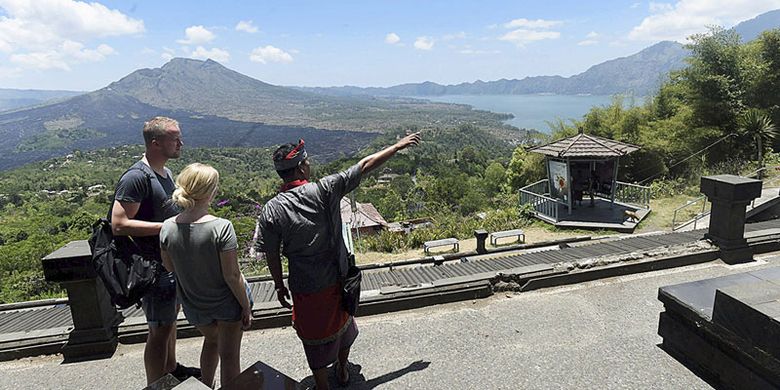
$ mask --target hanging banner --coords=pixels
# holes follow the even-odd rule
[[[568,188],[569,184],[568,179],[568,167],[566,163],[552,160],[548,160],[548,166],[551,184],[550,187],[551,196],[560,199],[564,199],[568,194]]]

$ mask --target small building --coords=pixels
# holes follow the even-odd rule
[[[650,211],[650,187],[617,181],[619,158],[641,149],[638,146],[592,135],[582,133],[532,148],[528,151],[544,154],[547,178],[522,188],[520,192],[522,204],[529,204],[533,207],[538,218],[560,227],[607,229],[631,232]]]
[[[369,203],[361,203],[355,202],[354,213],[351,201],[346,197],[341,200],[340,206],[342,222],[351,227],[352,234],[367,235],[375,234],[384,229],[388,224],[375,207]]]

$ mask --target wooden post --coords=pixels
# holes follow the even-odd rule
[[[611,191],[611,205],[614,206],[616,190],[617,190],[617,178],[619,163],[619,157],[616,157],[613,161],[614,168],[613,171],[613,177]]]

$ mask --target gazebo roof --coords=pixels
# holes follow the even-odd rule
[[[540,153],[552,157],[592,157],[596,158],[611,157],[618,157],[626,155],[640,149],[641,147],[597,136],[581,133],[574,136],[555,141],[544,145],[532,148],[529,151]]]

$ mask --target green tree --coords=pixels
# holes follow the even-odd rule
[[[740,125],[740,132],[755,140],[757,152],[757,159],[759,168],[764,168],[763,158],[766,146],[777,136],[778,132],[768,116],[756,109],[752,109],[747,111],[741,120]],[[759,170],[759,178],[763,177],[763,172]]]
[[[523,146],[519,146],[514,150],[506,171],[506,181],[511,191],[516,191],[522,187],[544,178],[546,174],[546,169],[544,165],[544,157],[540,154],[526,151]]]
[[[499,162],[493,162],[485,168],[484,175],[484,187],[489,196],[493,196],[499,192],[505,184],[506,178],[506,170]]]

